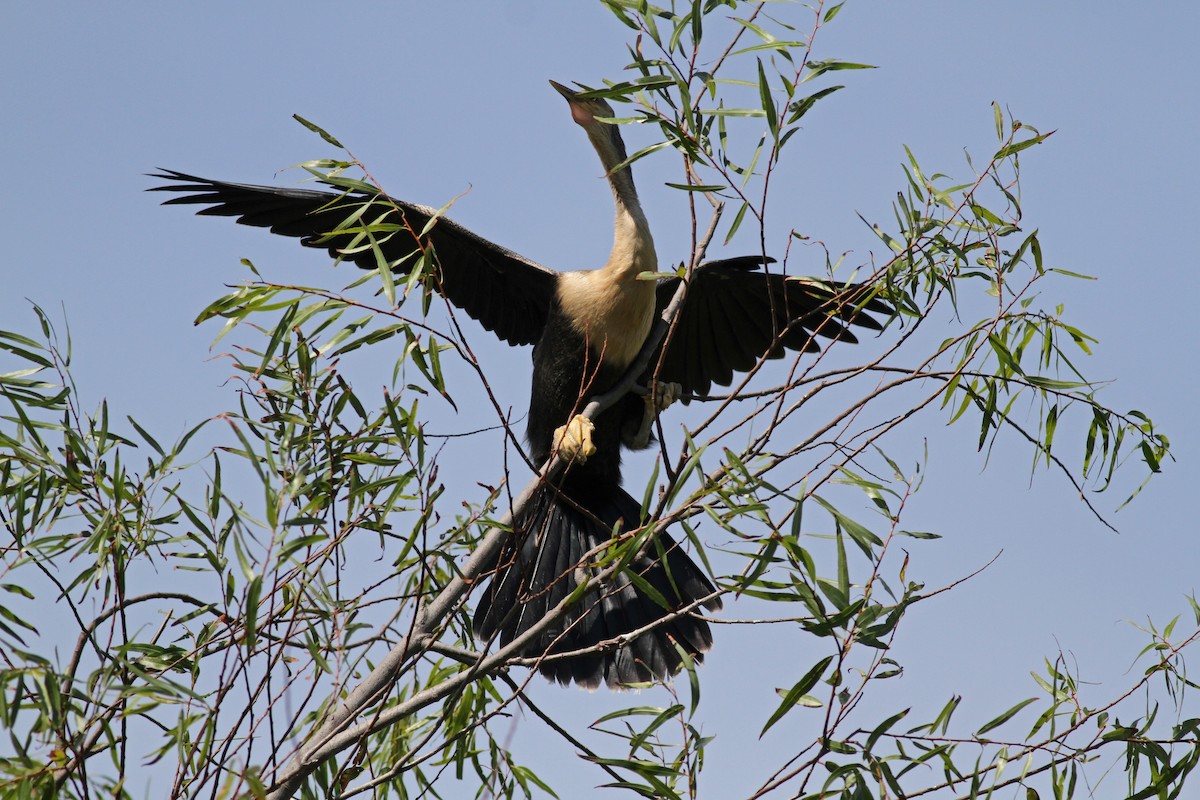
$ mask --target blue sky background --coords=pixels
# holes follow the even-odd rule
[[[226,363],[208,358],[217,326],[192,326],[196,313],[245,274],[237,259],[250,258],[271,277],[336,288],[357,277],[330,270],[327,258],[258,231],[160,206],[143,173],[159,167],[251,183],[296,182],[278,171],[331,150],[290,118],[297,113],[333,131],[397,197],[438,206],[470,188],[452,214],[475,231],[542,263],[569,270],[599,265],[611,241],[611,202],[594,156],[546,79],[595,83],[626,65],[626,32],[599,4],[502,2],[425,4],[7,4],[0,14],[0,145],[6,157],[0,328],[34,332],[30,300],[69,320],[80,390],[168,439],[233,402]],[[908,508],[907,527],[946,534],[939,543],[914,545],[910,572],[934,585],[968,573],[1002,550],[998,563],[944,600],[925,604],[906,621],[897,654],[909,671],[877,699],[882,713],[911,705],[936,709],[954,692],[967,696],[962,713],[982,722],[1037,689],[1028,675],[1061,649],[1077,662],[1095,701],[1112,696],[1141,673],[1130,661],[1145,640],[1130,624],[1185,614],[1200,565],[1191,495],[1200,476],[1195,404],[1200,394],[1192,317],[1198,284],[1193,237],[1196,219],[1198,86],[1194,41],[1200,14],[1193,4],[850,2],[818,38],[818,55],[874,64],[880,69],[838,76],[848,87],[816,107],[776,177],[777,244],[794,225],[860,264],[878,244],[855,214],[888,223],[907,143],[928,170],[968,177],[962,149],[982,157],[994,150],[991,100],[1054,137],[1022,157],[1026,225],[1039,228],[1047,263],[1100,279],[1053,283],[1073,322],[1100,340],[1086,374],[1114,381],[1101,396],[1114,407],[1145,409],[1172,440],[1176,459],[1133,504],[1110,517],[1119,535],[1098,524],[1057,474],[1030,475],[1025,451],[1003,446],[985,471],[970,427],[943,429],[943,417],[926,416],[898,454],[911,464],[923,438],[930,442],[926,486]],[[782,649],[766,635],[722,629],[705,670],[705,732],[714,734],[702,797],[744,797],[760,776],[806,728],[790,721],[760,742],[755,737],[772,705],[781,661],[808,667],[820,653]],[[683,258],[689,241],[681,195],[661,185],[677,178],[673,155],[639,163],[639,184],[663,261]],[[531,719],[516,726],[513,746],[570,796],[605,779],[578,763]],[[527,404],[527,353],[493,347],[501,393],[519,410]],[[538,685],[535,693],[558,712],[591,721],[607,708],[605,697]],[[633,148],[653,142],[651,130],[626,130]],[[1097,499],[1109,513],[1125,495]],[[496,477],[463,473],[465,486]],[[747,706],[759,715],[738,726]],[[749,240],[727,254],[755,250]]]

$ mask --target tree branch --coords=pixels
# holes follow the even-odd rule
[[[383,697],[393,686],[409,660],[429,646],[437,629],[466,596],[478,578],[490,569],[507,535],[510,524],[544,483],[560,476],[568,463],[555,454],[513,502],[512,508],[473,551],[461,570],[428,605],[419,610],[413,627],[366,678],[338,702],[277,776],[267,800],[284,800],[293,796],[303,780],[323,762],[366,736],[438,700],[478,676],[505,666],[510,658],[566,610],[565,600],[525,634],[494,654],[481,660],[473,669],[462,672],[357,726],[349,727],[354,717]],[[632,390],[670,329],[686,295],[687,281],[683,281],[655,324],[640,351],[619,382],[608,391],[591,399],[581,413],[592,421]],[[704,253],[723,210],[723,203],[715,206],[712,221],[691,263],[692,269]],[[597,575],[595,579],[604,579],[608,570]]]

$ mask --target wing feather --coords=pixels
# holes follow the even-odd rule
[[[233,217],[241,224],[265,228],[279,235],[299,238],[304,246],[327,250],[334,258],[351,261],[362,269],[376,269],[378,259],[363,234],[368,230],[395,273],[405,274],[419,250],[417,236],[437,213],[435,209],[379,195],[262,186],[215,181],[165,169],[151,176],[171,182],[151,189],[176,194],[163,204],[201,204],[200,215]],[[422,239],[433,246],[438,266],[438,289],[452,302],[506,342],[516,345],[534,343],[540,338],[554,294],[557,273],[485,239],[445,217],[440,217]]]
[[[706,395],[713,384],[730,385],[734,373],[750,371],[761,358],[780,358],[788,351],[819,351],[818,337],[829,340],[856,342],[850,326],[879,331],[883,326],[870,314],[891,314],[891,309],[877,298],[861,302],[863,287],[858,284],[838,284],[813,278],[793,279],[763,272],[761,257],[745,257],[706,263],[695,269],[684,306],[680,309],[677,329],[660,361],[659,380],[679,382],[685,394]],[[657,289],[659,310],[664,308],[676,291],[680,278],[661,281]]]

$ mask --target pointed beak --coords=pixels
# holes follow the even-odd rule
[[[548,81],[555,90],[559,92],[568,102],[575,102],[578,92],[569,88],[568,87],[553,80]]]

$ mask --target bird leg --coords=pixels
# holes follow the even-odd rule
[[[658,414],[665,410],[672,404],[678,400],[682,393],[682,388],[679,383],[671,382],[662,382],[652,384],[649,391],[643,396],[644,404],[644,411],[641,422],[637,430],[630,435],[625,436],[625,444],[632,449],[644,449],[649,445],[653,423]]]
[[[586,417],[582,415],[575,415],[567,424],[556,429],[554,433],[554,449],[564,459],[570,462],[583,463],[596,452],[596,447],[593,442],[594,424]]]

